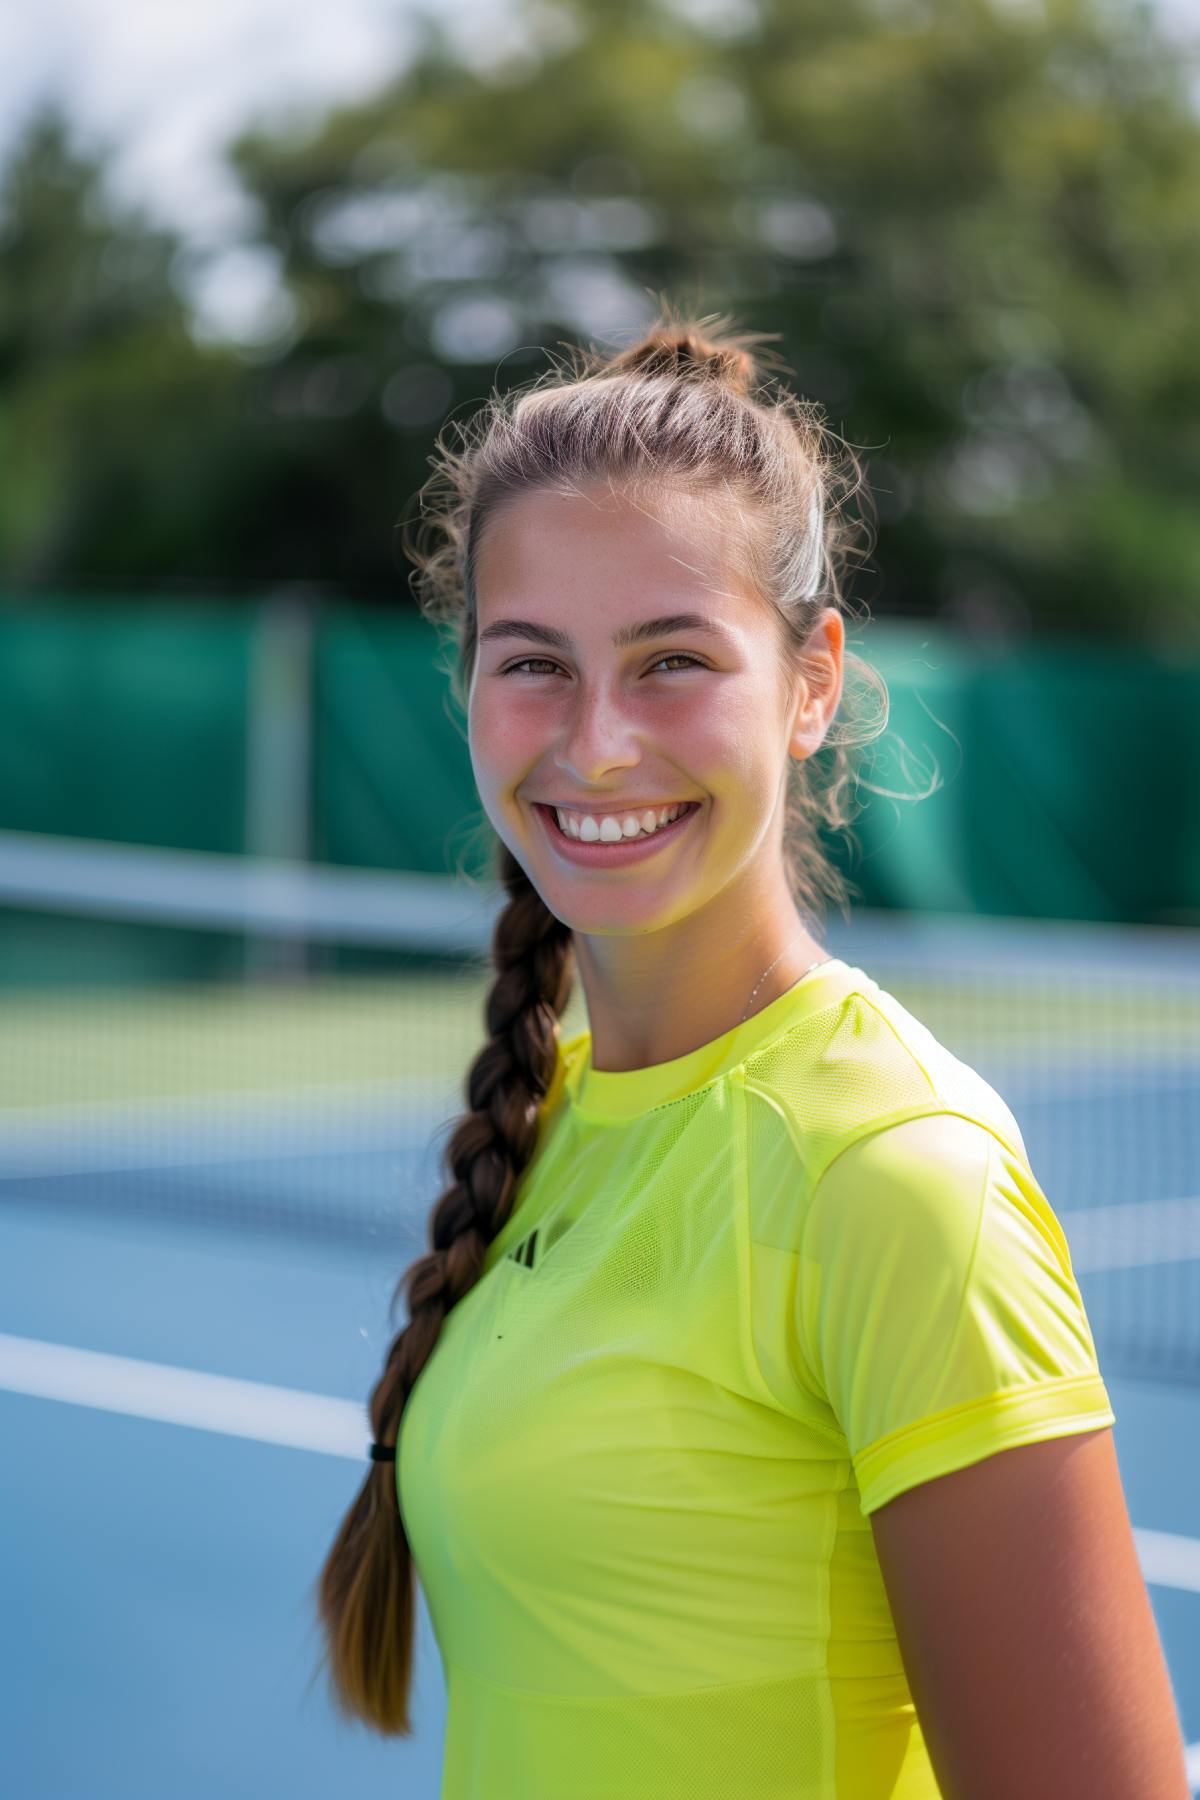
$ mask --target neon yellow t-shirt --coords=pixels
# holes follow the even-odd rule
[[[593,1070],[587,1031],[564,1041],[511,1219],[489,1247],[483,1276],[449,1315],[403,1413],[396,1481],[404,1524],[443,1660],[448,1715],[440,1800],[936,1800],[937,1786],[906,1680],[868,1515],[904,1490],[1010,1447],[1115,1423],[1063,1231],[1031,1171],[1019,1129],[1002,1097],[861,969],[834,958],[722,1037],[664,1064],[623,1072]]]

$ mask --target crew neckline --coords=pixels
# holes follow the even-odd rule
[[[569,1101],[574,1110],[598,1118],[628,1118],[692,1093],[745,1061],[748,1057],[825,1004],[846,985],[847,977],[863,978],[863,971],[834,956],[819,964],[760,1010],[707,1043],[674,1059],[626,1071],[598,1071],[591,1064],[591,1030],[579,1033],[578,1051],[565,1078]]]

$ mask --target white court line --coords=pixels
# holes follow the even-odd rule
[[[370,1440],[369,1422],[364,1404],[277,1386],[0,1333],[0,1389],[349,1458],[366,1463]],[[1144,1528],[1133,1528],[1144,1579],[1151,1584],[1200,1594],[1200,1539]]]
[[[370,1424],[363,1404],[318,1394],[0,1333],[0,1389],[347,1458],[368,1463]]]
[[[1200,1788],[1200,1741],[1185,1747],[1186,1767],[1186,1778],[1193,1793]]]
[[[1200,1594],[1200,1540],[1182,1535],[1135,1527],[1134,1534],[1144,1579],[1152,1585]]]
[[[1075,1274],[1176,1263],[1200,1258],[1200,1195],[1102,1205],[1091,1208],[1058,1208],[1057,1215],[1068,1239]]]

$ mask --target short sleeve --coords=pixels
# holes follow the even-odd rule
[[[806,1216],[797,1297],[799,1350],[847,1438],[865,1516],[908,1488],[1013,1446],[1115,1424],[1064,1233],[1025,1158],[980,1122],[958,1114],[940,1113],[901,1121],[858,1139],[835,1157],[816,1184]]]

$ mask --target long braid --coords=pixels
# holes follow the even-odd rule
[[[442,1153],[450,1182],[429,1217],[431,1249],[404,1271],[393,1295],[406,1297],[410,1318],[394,1339],[367,1406],[375,1442],[396,1445],[405,1404],[439,1337],[444,1319],[481,1276],[487,1246],[510,1216],[520,1174],[536,1148],[538,1107],[554,1078],[560,1018],[570,998],[575,974],[571,929],[550,912],[506,844],[498,843],[499,878],[508,897],[493,930],[492,957],[497,973],[484,1005],[488,1040],[471,1065],[465,1083],[468,1106]],[[411,1735],[408,1707],[414,1627],[412,1560],[397,1503],[393,1462],[373,1462],[326,1559],[317,1584],[317,1606],[328,1640],[336,1700],[343,1714],[361,1718],[385,1735]]]

